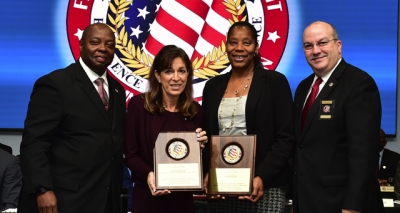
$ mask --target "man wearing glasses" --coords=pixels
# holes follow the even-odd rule
[[[345,62],[342,56],[342,44],[334,27],[329,23],[317,21],[311,24],[303,31],[303,48],[306,60],[312,69],[313,73],[301,82],[297,88],[294,99],[295,109],[296,149],[294,168],[294,189],[293,193],[294,203],[294,212],[299,213],[317,212],[332,213],[384,212],[376,175],[379,153],[379,133],[381,117],[381,107],[379,91],[373,79],[365,72],[360,69]]]

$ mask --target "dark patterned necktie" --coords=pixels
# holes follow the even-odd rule
[[[309,96],[308,97],[303,109],[302,113],[301,122],[301,132],[303,132],[304,127],[306,118],[309,110],[311,107],[319,91],[319,86],[322,82],[322,79],[319,77],[318,77],[315,82],[313,86]]]
[[[108,96],[103,86],[104,80],[103,78],[99,78],[94,81],[95,83],[98,87],[98,92],[103,103],[106,109],[107,111],[108,109],[108,105],[109,101]]]

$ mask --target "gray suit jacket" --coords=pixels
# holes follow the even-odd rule
[[[17,208],[19,196],[22,184],[21,175],[18,158],[12,155],[5,151],[0,149],[0,211],[2,211],[11,208]]]

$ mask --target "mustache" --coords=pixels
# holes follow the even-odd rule
[[[313,60],[319,58],[325,57],[328,55],[326,54],[322,54],[324,55],[311,56],[310,60]]]

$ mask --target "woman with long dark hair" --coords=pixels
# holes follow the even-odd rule
[[[135,184],[132,194],[132,213],[150,213],[167,212],[194,213],[193,193],[189,192],[170,192],[169,190],[157,189],[154,184],[153,149],[159,132],[188,131],[198,132],[198,141],[203,144],[207,141],[206,133],[200,128],[203,124],[203,111],[200,105],[193,100],[193,90],[192,86],[193,70],[191,62],[184,50],[173,45],[169,45],[162,48],[155,58],[151,67],[149,77],[149,89],[146,93],[133,97],[130,101],[126,118],[125,159],[125,163],[132,172],[132,180]]]

